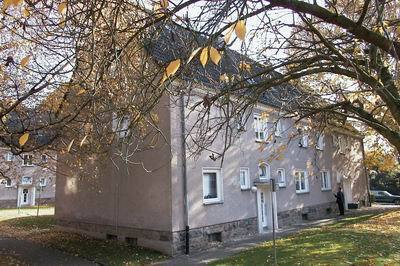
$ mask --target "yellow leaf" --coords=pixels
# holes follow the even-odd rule
[[[161,7],[166,9],[167,7],[168,9],[169,4],[168,0],[160,0],[160,3]]]
[[[21,60],[20,66],[21,65],[22,67],[26,67],[28,64],[30,60],[30,55],[29,55],[25,57]]]
[[[86,90],[84,89],[82,89],[78,91],[76,95],[78,96],[86,92]]]
[[[179,69],[181,61],[180,59],[176,59],[176,60],[170,62],[166,69],[166,73],[165,71],[167,77],[169,77],[175,74],[178,69]]]
[[[206,47],[202,49],[200,56],[200,61],[203,67],[205,67],[206,63],[207,65],[208,57],[208,47]]]
[[[228,83],[229,81],[229,76],[225,73],[220,76],[220,80],[221,82],[225,82]]]
[[[213,47],[210,47],[210,58],[214,64],[218,65],[219,61],[221,60],[221,56],[218,50]]]
[[[167,76],[165,72],[164,73],[162,79],[160,81],[160,85],[162,85],[168,77]]]
[[[224,37],[224,41],[227,45],[229,43],[232,33],[234,29],[234,25],[231,25],[228,29],[228,30]]]
[[[82,147],[88,136],[89,135],[85,135],[83,139],[82,139],[80,143],[80,147]]]
[[[67,152],[71,152],[70,151],[74,142],[74,138],[69,144],[67,148]]]
[[[62,2],[58,5],[58,9],[57,9],[60,14],[63,15],[66,13],[67,8],[67,4],[66,2]]]
[[[23,0],[12,0],[12,4],[15,6],[18,6],[23,3]]]
[[[13,0],[4,0],[3,3],[3,8],[2,6],[3,11],[5,11],[13,4]]]
[[[240,20],[236,23],[235,30],[236,35],[240,40],[244,41],[245,39],[246,32],[246,28],[245,21],[244,20]]]
[[[190,61],[195,57],[193,56],[197,56],[195,55],[200,51],[201,47],[199,47],[193,51],[190,56],[187,62],[188,63],[192,62]]]
[[[24,146],[27,141],[28,141],[29,137],[29,133],[26,133],[22,135],[19,139],[19,143],[21,147]]]
[[[30,13],[28,9],[26,8],[24,8],[22,12],[24,18],[25,17],[29,17],[30,15]]]

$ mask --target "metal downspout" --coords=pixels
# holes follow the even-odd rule
[[[365,172],[366,184],[368,200],[368,206],[370,207],[372,206],[371,201],[370,188],[369,177],[367,169],[365,163],[365,157],[366,159],[365,153],[364,144],[363,140],[365,139],[362,139],[361,144],[362,149],[363,163],[364,170]]]
[[[180,102],[179,106],[180,110],[180,116],[181,122],[180,120],[181,128],[181,148],[182,156],[181,154],[182,166],[183,189],[184,199],[183,197],[184,205],[184,209],[183,213],[184,217],[185,233],[185,254],[189,254],[190,250],[189,249],[190,244],[189,231],[190,230],[189,223],[189,204],[187,184],[187,173],[186,154],[185,131],[185,116],[184,101],[184,97],[182,94],[180,97]]]

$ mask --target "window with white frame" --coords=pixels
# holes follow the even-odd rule
[[[250,189],[250,179],[249,168],[245,167],[240,167],[240,185],[242,190],[249,189]]]
[[[262,116],[258,114],[254,114],[254,127],[256,139],[256,141],[265,141],[267,137],[267,124],[265,120]]]
[[[331,190],[331,179],[329,171],[321,171],[321,190]]]
[[[115,132],[119,138],[122,138],[126,137],[129,133],[129,127],[131,122],[129,117],[127,116],[118,117],[114,112],[113,116],[112,125],[113,132]]]
[[[285,171],[283,168],[279,168],[278,170],[277,168],[277,180],[279,187],[284,187],[286,186],[286,182]]]
[[[47,161],[47,156],[44,154],[42,154],[41,157],[41,161],[42,163],[46,163]]]
[[[41,187],[45,187],[47,185],[47,181],[46,178],[43,177],[39,179],[39,186]]]
[[[3,179],[1,183],[4,184],[5,187],[8,188],[12,187],[12,182],[10,178],[7,177]]]
[[[284,130],[282,121],[281,120],[280,118],[276,123],[275,128],[275,136],[281,137],[283,133]]]
[[[308,146],[308,141],[309,137],[308,134],[303,134],[300,139],[299,142],[299,147],[307,148]]]
[[[267,164],[263,162],[258,164],[260,165],[258,166],[259,170],[259,178],[262,179],[270,179],[270,166]]]
[[[203,168],[202,177],[203,175],[203,202],[207,204],[208,203],[214,203],[221,202],[222,200],[222,187],[221,170],[217,168]]]
[[[302,170],[297,170],[299,171],[295,171],[294,176],[296,188],[296,192],[299,193],[304,193],[309,191],[308,181],[308,177],[307,172]]]
[[[317,143],[316,148],[319,150],[324,150],[325,145],[324,134],[317,134]]]
[[[23,166],[33,166],[33,156],[29,154],[24,154],[23,157]]]
[[[21,184],[24,185],[28,185],[32,184],[32,177],[27,176],[23,176],[21,179]]]
[[[5,161],[9,162],[13,161],[14,157],[15,156],[11,153],[6,153],[5,156]]]

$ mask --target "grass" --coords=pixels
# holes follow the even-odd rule
[[[92,261],[106,265],[144,265],[156,261],[165,259],[166,257],[157,252],[143,248],[130,246],[126,244],[115,241],[100,240],[74,233],[60,231],[55,228],[55,220],[53,215],[48,215],[44,216],[38,216],[22,217],[0,221],[0,234],[21,239],[28,239],[42,245],[60,250],[73,255],[85,258]],[[7,261],[6,258],[0,256],[1,261]],[[11,262],[12,257],[7,257]],[[11,263],[11,265],[22,265],[20,264],[15,264]]]
[[[12,209],[0,209],[0,221],[2,221],[11,219],[19,217],[35,216],[37,213],[37,207],[33,206],[34,207],[25,207],[17,209],[18,208]],[[52,206],[41,206],[39,210],[39,215],[53,215],[54,213],[54,207]]]
[[[293,235],[277,240],[277,256],[279,265],[400,265],[400,211],[393,211],[384,214],[376,215],[371,214],[355,217],[349,217],[331,225],[305,230]],[[258,247],[241,252],[229,258],[211,263],[211,265],[273,265],[273,256],[272,241],[261,243]]]

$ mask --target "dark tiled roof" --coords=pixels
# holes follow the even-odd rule
[[[265,69],[265,66],[248,57],[233,50],[224,47],[224,42],[221,38],[213,42],[213,46],[224,53],[218,66],[209,61],[204,69],[200,63],[198,54],[192,61],[189,67],[185,68],[180,74],[180,79],[201,83],[211,88],[222,89],[227,85],[219,80],[222,74],[227,74],[234,77],[240,75],[246,78],[253,77],[248,83],[257,83],[265,79],[261,77],[255,77]],[[197,48],[207,45],[207,38],[199,34],[192,32],[174,24],[168,24],[156,28],[155,34],[151,34],[152,38],[148,40],[145,46],[156,62],[165,67],[168,63],[177,58],[186,59],[190,56],[191,52]],[[260,96],[260,102],[275,106],[281,106],[283,102],[300,96],[301,94],[299,90],[288,84],[266,89]],[[240,62],[245,62],[251,66],[251,71],[239,69]],[[268,75],[281,75],[277,72],[273,72]]]

